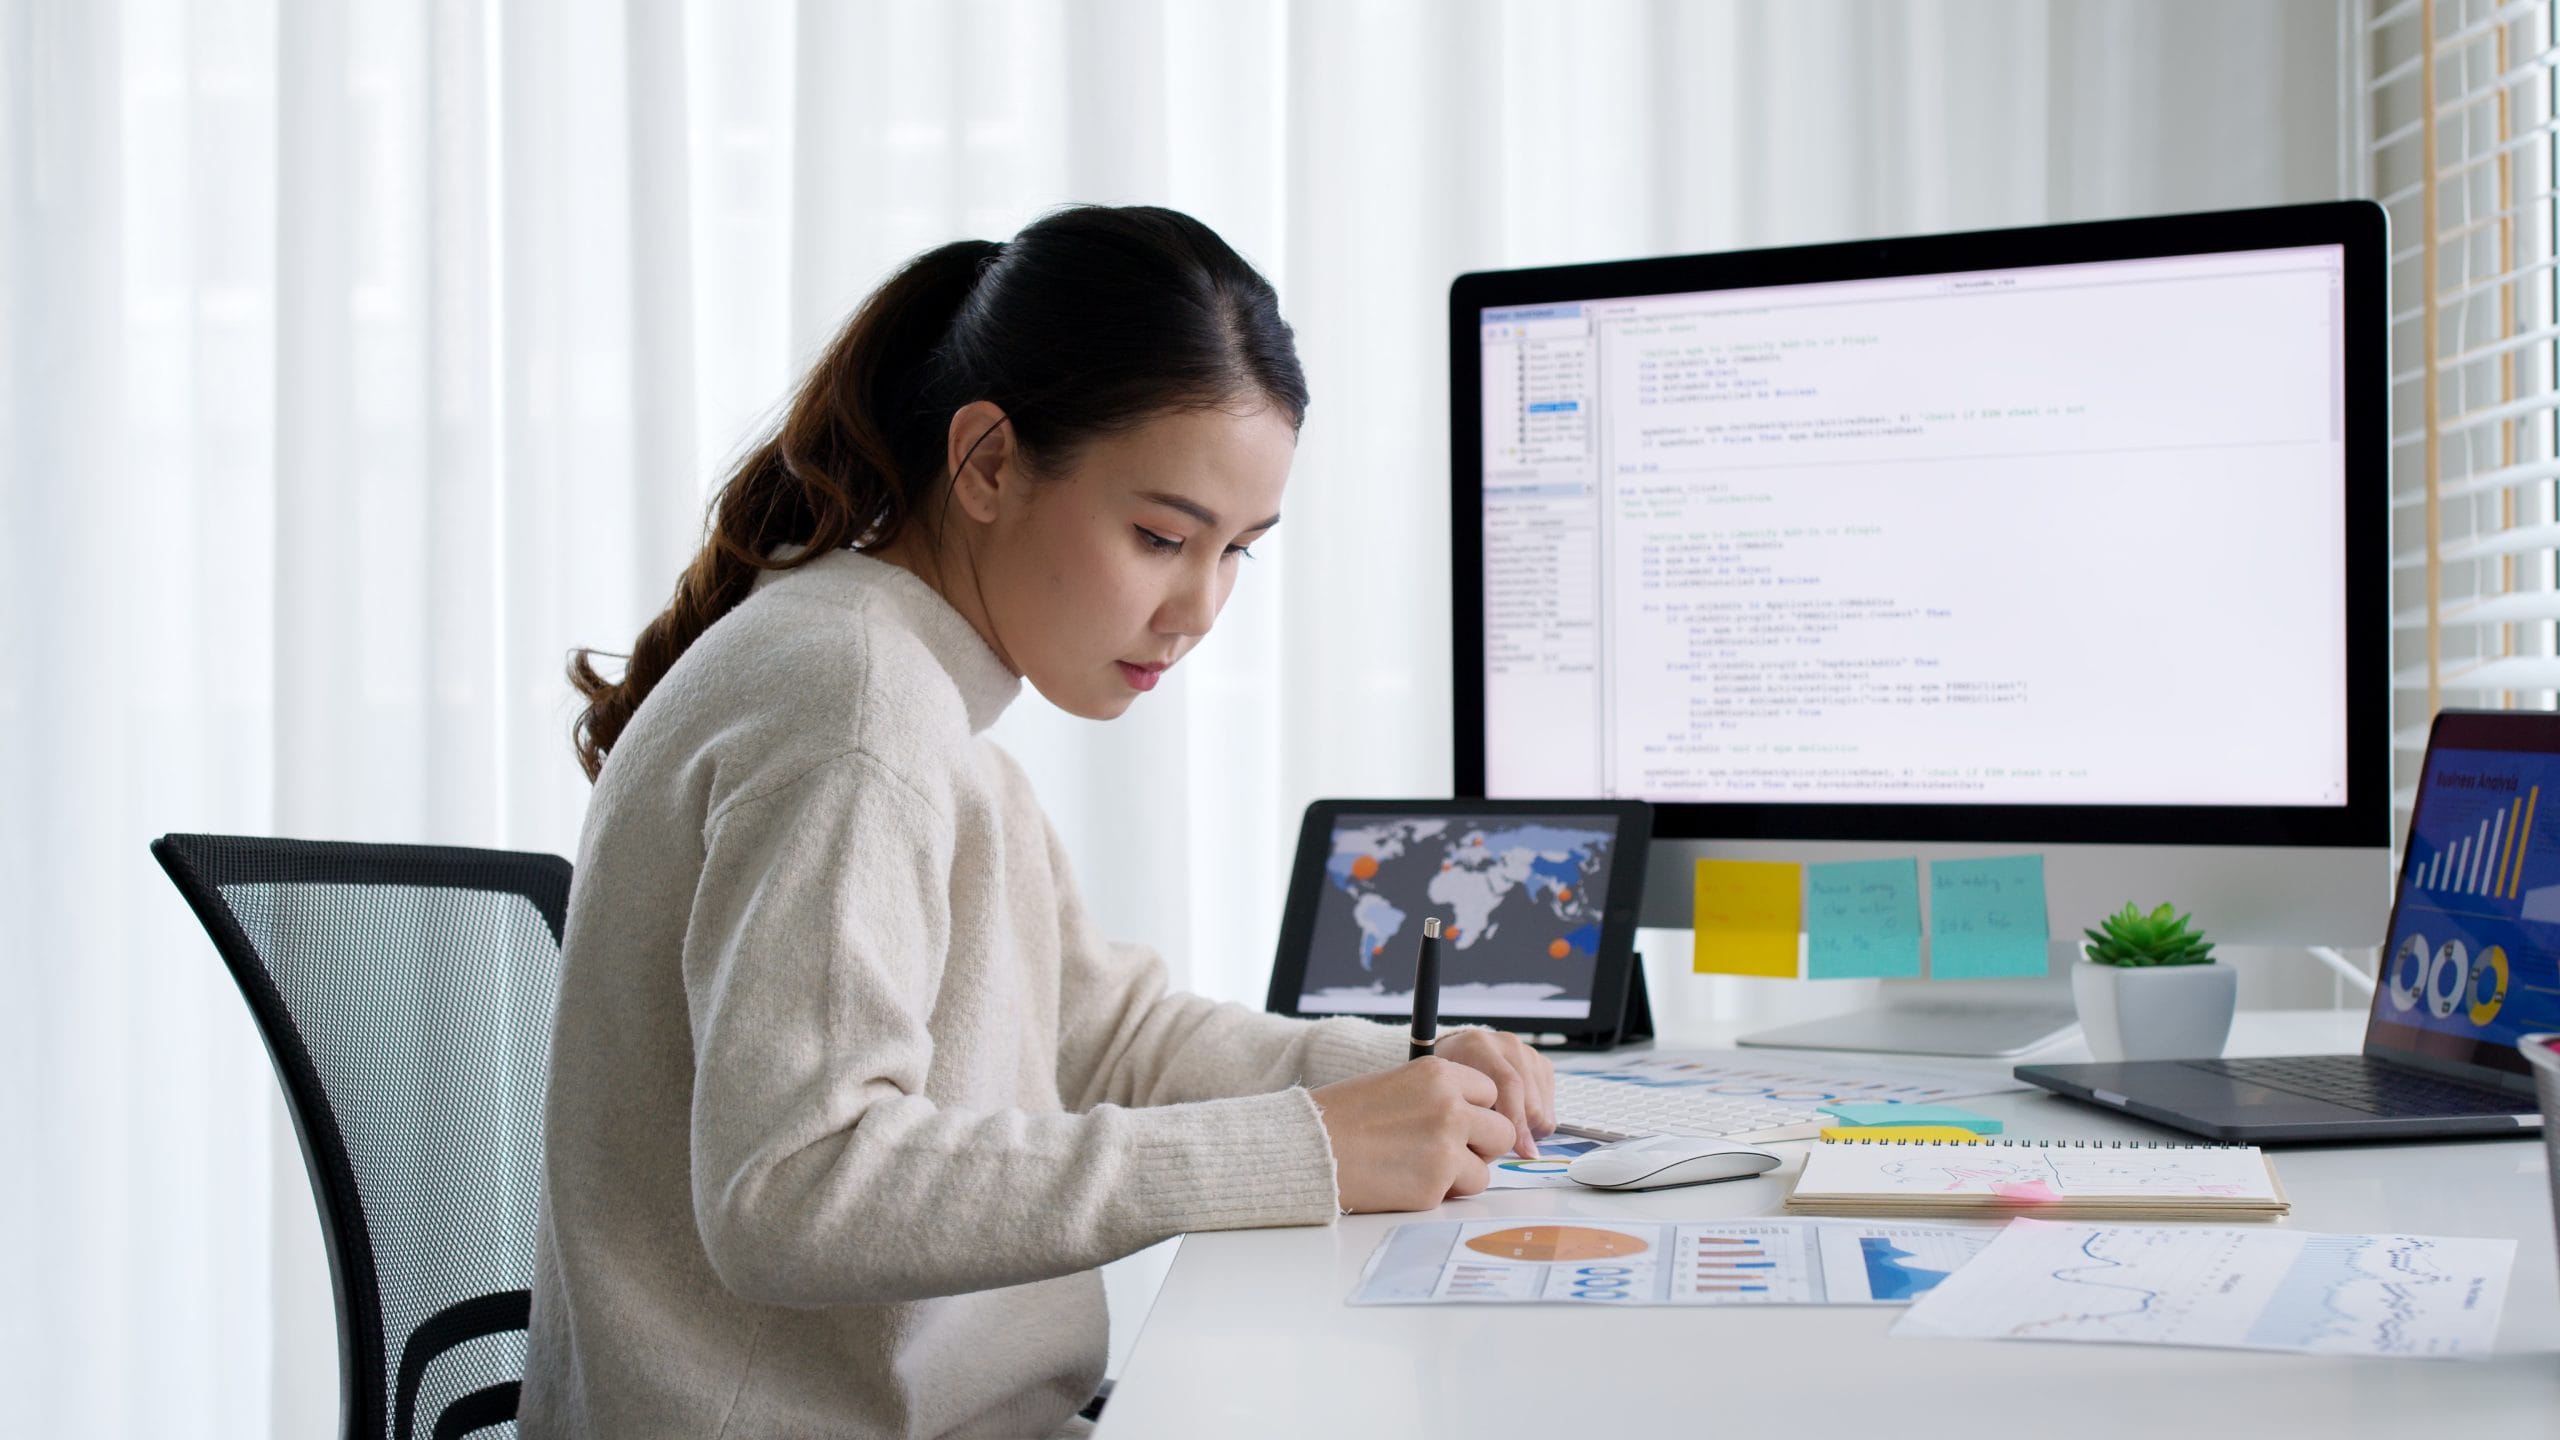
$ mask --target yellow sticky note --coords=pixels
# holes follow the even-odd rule
[[[1818,1138],[1825,1141],[1930,1141],[1944,1143],[1980,1143],[1984,1137],[1959,1127],[1940,1125],[1912,1125],[1908,1126],[1823,1127]]]
[[[1693,972],[1794,979],[1798,973],[1802,908],[1802,866],[1795,863],[1698,859],[1695,863]]]

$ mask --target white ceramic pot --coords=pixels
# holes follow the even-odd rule
[[[2083,959],[2072,966],[2074,996],[2081,1027],[2094,1060],[2104,1061],[2219,1057],[2227,1040],[2236,1007],[2236,970],[2223,963],[2149,967],[2122,967],[2096,964]]]

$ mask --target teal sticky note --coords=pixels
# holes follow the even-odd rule
[[[1917,977],[1922,969],[1918,863],[1912,859],[1806,864],[1806,903],[1804,915],[1808,978]]]
[[[2026,855],[1980,859],[1937,861],[1930,866],[1930,977],[1935,980],[2043,976],[2048,970],[2048,932],[2043,856]]]
[[[1836,1118],[1845,1126],[1942,1125],[1955,1127],[1986,1135],[2002,1134],[2003,1124],[2000,1120],[1953,1106],[1913,1103],[1869,1102],[1832,1102],[1815,1108]]]

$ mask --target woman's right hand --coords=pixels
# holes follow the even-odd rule
[[[1488,1164],[1513,1148],[1518,1132],[1513,1122],[1496,1109],[1496,1082],[1477,1069],[1429,1056],[1394,1068],[1313,1090],[1336,1164],[1338,1204],[1346,1212],[1426,1210],[1449,1198],[1480,1193],[1488,1184]]]

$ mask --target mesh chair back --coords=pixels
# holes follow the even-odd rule
[[[512,1420],[522,1368],[541,1179],[541,1115],[571,866],[557,856],[467,849],[170,834],[150,847],[205,925],[245,997],[277,1068],[318,1200],[339,1315],[344,1431],[349,1440],[441,1439]]]

